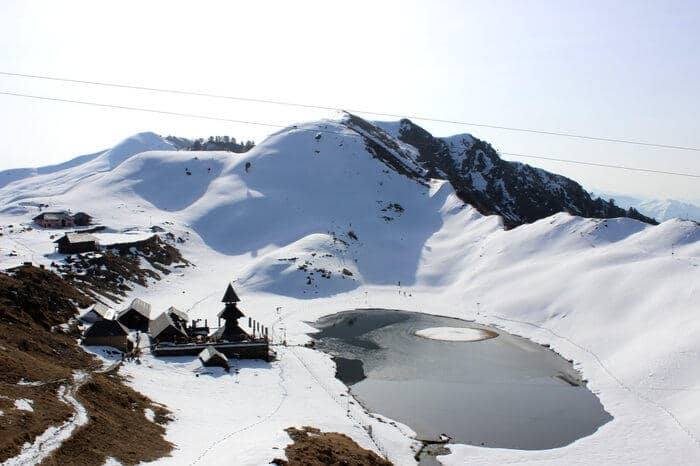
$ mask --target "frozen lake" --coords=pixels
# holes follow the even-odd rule
[[[367,409],[404,423],[417,432],[420,439],[437,439],[441,433],[449,434],[453,442],[501,448],[536,450],[560,447],[592,433],[612,418],[603,408],[597,397],[585,387],[580,375],[571,364],[549,349],[503,331],[457,319],[400,311],[371,309],[347,311],[322,318],[313,324],[321,332],[313,335],[319,349],[334,356],[337,366],[337,377],[351,387],[351,392]],[[482,334],[486,339],[475,341],[449,341],[461,333],[471,336]],[[431,338],[415,335],[419,331]]]

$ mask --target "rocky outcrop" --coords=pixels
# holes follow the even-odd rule
[[[429,132],[407,119],[401,120],[398,126],[392,125],[393,135],[379,128],[381,124],[373,125],[351,114],[347,120],[351,122],[353,127],[362,127],[364,133],[374,135],[375,139],[379,139],[378,134],[384,133],[383,139],[396,139],[417,150],[413,153],[405,148],[394,152],[407,156],[412,155],[420,168],[424,169],[429,177],[447,179],[463,201],[472,205],[484,215],[500,215],[507,229],[538,220],[560,212],[567,212],[573,215],[597,218],[630,217],[647,223],[656,224],[655,220],[645,216],[633,208],[627,209],[620,208],[612,202],[593,197],[577,183],[569,178],[521,163],[502,160],[494,148],[488,143],[466,134],[443,138],[434,137]]]

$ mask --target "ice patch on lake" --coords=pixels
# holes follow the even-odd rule
[[[434,328],[423,329],[415,332],[416,335],[425,338],[447,341],[461,341],[465,342],[486,340],[497,336],[497,333],[489,330],[473,328],[445,327],[432,327]]]

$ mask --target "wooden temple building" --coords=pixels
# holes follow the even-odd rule
[[[230,282],[222,299],[225,307],[218,313],[219,323],[219,328],[205,339],[208,341],[196,343],[192,342],[192,334],[189,343],[179,344],[168,343],[156,344],[152,349],[152,353],[157,356],[175,356],[194,355],[199,356],[203,363],[214,365],[221,362],[221,355],[228,358],[239,359],[260,359],[269,360],[273,356],[270,351],[270,344],[267,338],[267,331],[257,322],[257,327],[263,338],[254,338],[239,325],[239,321],[244,315],[237,304],[241,301]],[[169,328],[169,324],[164,317],[164,328]]]
[[[234,290],[231,283],[229,283],[222,300],[224,307],[218,314],[219,322],[219,328],[211,337],[212,340],[219,341],[228,341],[233,342],[238,341],[242,341],[250,339],[246,331],[241,328],[238,323],[239,318],[244,316],[243,312],[239,309],[237,303],[240,302],[240,299]],[[224,320],[224,325],[221,327],[221,320]]]

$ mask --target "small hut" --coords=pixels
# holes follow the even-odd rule
[[[248,339],[248,335],[238,324],[238,319],[245,315],[238,309],[237,304],[240,300],[233,288],[230,282],[221,301],[225,304],[224,309],[218,313],[219,323],[222,318],[225,322],[224,326],[219,328],[212,336],[214,340],[233,341],[240,341]]]
[[[38,215],[33,218],[34,223],[45,228],[57,228],[74,227],[74,220],[68,211],[58,211],[56,212],[44,212]]]
[[[58,252],[62,254],[69,254],[80,253],[99,250],[99,243],[97,238],[91,234],[79,233],[66,233],[64,236],[53,242],[57,244]]]
[[[90,346],[110,346],[125,352],[131,351],[133,344],[129,337],[129,330],[122,324],[114,320],[99,320],[92,325],[85,333],[82,341],[83,345]]]
[[[83,321],[88,323],[92,323],[96,322],[100,320],[111,320],[113,316],[113,312],[110,308],[103,304],[98,302],[92,305],[89,309],[79,316],[79,319]]]
[[[117,318],[117,320],[129,329],[147,332],[149,327],[151,308],[150,304],[136,297],[131,303],[130,306],[120,312]]]
[[[72,216],[74,225],[79,226],[87,226],[91,224],[92,222],[92,217],[86,213],[84,212],[79,212],[75,214]]]
[[[228,358],[223,354],[217,350],[212,346],[208,346],[199,353],[199,358],[203,366],[208,367],[221,367],[228,371],[229,369]]]
[[[176,313],[171,311],[171,309],[181,312],[174,308],[171,308],[162,313],[159,317],[151,321],[149,325],[149,334],[151,338],[157,342],[162,342],[166,341],[171,342],[185,341],[188,337],[186,329],[186,314],[184,320]]]

